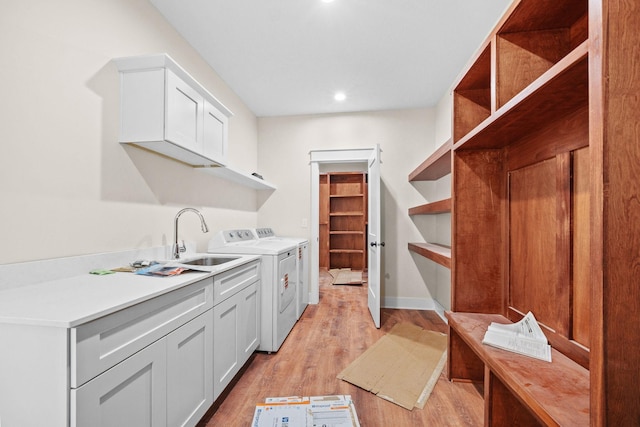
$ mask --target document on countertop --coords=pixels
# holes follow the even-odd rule
[[[174,276],[180,274],[186,270],[185,268],[174,266],[166,266],[162,264],[155,264],[148,267],[137,269],[134,274],[142,275],[163,277]]]

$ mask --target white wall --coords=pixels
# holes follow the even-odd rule
[[[325,149],[370,148],[380,143],[382,151],[381,175],[382,181],[383,225],[385,246],[383,272],[385,279],[383,295],[386,300],[405,306],[434,299],[435,285],[431,291],[406,245],[409,241],[425,241],[424,233],[433,233],[435,229],[435,218],[426,218],[427,224],[416,224],[408,214],[409,207],[425,203],[424,195],[408,182],[408,175],[434,150],[435,118],[436,109],[407,110],[357,113],[334,115],[319,115],[267,118],[258,118],[260,171],[264,178],[278,186],[278,190],[262,202],[259,213],[259,225],[273,227],[278,234],[310,237],[310,230],[302,225],[310,221],[310,178],[309,151]],[[434,280],[436,272],[433,268],[427,280]]]
[[[257,119],[221,79],[146,0],[65,0],[59,3],[45,0],[4,0],[0,17],[0,127],[2,134],[0,165],[0,236],[0,264],[77,255],[153,247],[170,243],[173,236],[173,217],[181,207],[192,206],[202,210],[212,232],[231,227],[273,226],[279,234],[310,236],[302,221],[310,222],[309,150],[381,146],[385,240],[385,297],[410,301],[434,298],[448,304],[448,291],[437,283],[448,282],[434,263],[415,258],[407,249],[407,242],[429,240],[433,234],[447,235],[439,217],[408,217],[407,208],[438,199],[450,183],[440,182],[423,186],[408,183],[407,175],[444,141],[450,131],[450,108],[444,100],[437,108],[431,109]],[[257,171],[279,188],[274,192],[257,192],[205,174],[156,154],[118,144],[119,76],[111,58],[161,52],[166,52],[235,113],[230,122],[229,155],[231,166],[249,172]],[[181,219],[181,238],[195,241],[201,251],[212,234],[202,234],[196,217],[188,214]]]
[[[110,59],[117,57],[166,52],[236,114],[230,121],[230,161],[234,167],[248,171],[255,170],[257,162],[257,119],[217,75],[146,0],[3,0],[0,15],[0,128],[2,136],[0,162],[0,263],[5,263],[149,247],[165,244],[172,240],[174,216],[181,207],[190,206],[202,209],[212,231],[231,227],[256,225],[258,204],[256,192],[201,173],[179,163],[133,147],[123,147],[117,142],[119,105],[119,76]],[[181,219],[182,238],[197,241],[198,249],[204,249],[210,236],[202,234],[196,217],[188,214]]]

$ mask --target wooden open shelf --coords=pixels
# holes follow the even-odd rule
[[[419,166],[409,175],[409,181],[430,181],[439,179],[446,175],[451,173],[452,163],[452,139],[449,139],[443,144]],[[451,251],[449,247],[432,243],[409,243],[409,250],[414,252],[448,268],[451,268]],[[414,207],[409,209],[409,215],[434,214],[446,213],[451,211],[452,202],[450,198]]]
[[[450,247],[433,243],[408,243],[408,249],[445,267],[451,268],[451,249]]]
[[[457,141],[454,146],[454,150],[467,149],[492,148],[502,148],[522,138],[538,129],[573,113],[587,105],[589,96],[588,83],[588,43],[584,42],[547,71],[524,90],[512,98],[497,111]],[[551,99],[563,100],[561,102],[552,102]]]
[[[442,200],[417,206],[409,209],[409,216],[414,215],[437,214],[452,212],[451,211],[452,198]]]
[[[441,146],[409,175],[408,182],[417,181],[429,181],[436,180],[446,175],[451,173],[451,160],[452,140],[448,140]]]
[[[496,108],[499,109],[569,54],[573,50],[588,39],[588,18],[586,1],[565,1],[543,0],[534,5],[529,2],[523,2],[510,14],[497,33],[496,38]]]
[[[460,82],[454,92],[454,109],[457,113],[454,117],[454,141],[456,141],[490,116],[494,108],[492,108],[491,73],[491,46],[490,42],[486,42],[480,53]]]

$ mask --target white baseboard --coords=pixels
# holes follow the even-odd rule
[[[382,305],[384,308],[399,309],[428,310],[435,311],[447,324],[447,320],[444,314],[445,310],[443,306],[435,299],[423,298],[397,297],[385,297]]]

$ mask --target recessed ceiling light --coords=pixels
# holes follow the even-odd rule
[[[345,100],[346,100],[346,94],[342,92],[336,92],[334,96],[334,100],[341,102]]]

